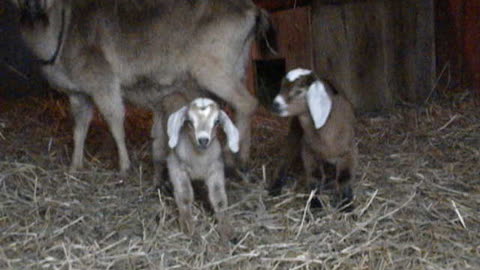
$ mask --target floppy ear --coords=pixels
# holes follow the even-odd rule
[[[182,127],[186,119],[187,106],[185,106],[180,109],[174,113],[171,114],[168,119],[167,126],[167,133],[169,138],[169,142],[168,143],[170,148],[175,148],[178,142],[179,134]]]
[[[222,110],[221,109],[219,116],[222,126],[224,131],[227,136],[228,145],[230,149],[233,153],[237,153],[239,150],[239,132],[238,130],[226,113]]]
[[[318,129],[325,125],[332,108],[332,101],[325,88],[325,85],[321,82],[317,80],[313,83],[311,85],[308,90],[307,94],[307,98],[308,106],[311,116],[313,119],[316,129]]]

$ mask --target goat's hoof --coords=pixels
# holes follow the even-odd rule
[[[269,187],[267,189],[268,191],[270,196],[279,196],[281,193],[283,186],[285,186],[285,185],[287,181],[287,177],[285,176],[281,176],[273,179],[277,179],[270,183]]]
[[[324,207],[322,201],[316,196],[314,196],[310,202],[310,208],[320,209],[324,209],[322,208]]]
[[[354,197],[352,188],[348,186],[348,187],[343,188],[341,195],[337,195],[334,204],[340,211],[348,213],[352,212],[354,209],[353,201]]]
[[[127,179],[127,178],[129,174],[128,170],[122,170],[118,172],[118,177],[124,180]]]
[[[281,195],[282,188],[275,187],[273,188],[268,188],[267,191],[268,189],[268,194],[273,197],[275,197]]]
[[[160,181],[155,180],[154,182],[155,190],[160,190],[160,192],[164,195],[171,197],[173,197],[173,189],[172,185],[170,181],[162,180],[158,180]]]
[[[217,230],[220,236],[220,237],[223,242],[227,242],[233,239],[234,234],[234,230],[232,226],[230,224],[226,224],[225,223],[221,224],[218,224],[217,226]]]
[[[68,169],[68,173],[70,174],[74,174],[78,172],[84,167],[80,165],[71,165]]]
[[[196,233],[195,232],[193,224],[193,219],[189,218],[180,218],[179,222],[180,224],[181,230],[187,235],[191,237],[192,236]]]
[[[226,178],[229,178],[236,179],[236,171],[235,167],[230,166],[226,166],[225,169],[225,174]]]
[[[252,179],[249,169],[241,168],[230,167],[226,167],[225,170],[225,176],[228,178],[236,180],[238,182],[242,182],[247,183],[254,182],[250,179]]]

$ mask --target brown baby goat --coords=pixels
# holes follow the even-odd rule
[[[318,187],[313,174],[317,168],[321,174],[320,188],[325,188],[327,175],[325,171],[325,164],[334,165],[335,171],[334,184],[337,202],[341,201],[343,206],[350,203],[354,197],[351,185],[357,161],[357,147],[354,141],[354,126],[355,118],[352,104],[347,99],[326,83],[318,79],[312,71],[304,69],[294,69],[288,73],[283,80],[280,92],[273,102],[273,111],[283,117],[295,116],[291,128],[302,129],[290,131],[289,139],[294,140],[301,140],[301,152],[305,173],[305,177],[297,183],[296,189],[308,188],[313,189]],[[278,192],[282,185],[283,179],[276,177],[270,187],[271,193]],[[289,141],[290,151],[297,151],[298,143]],[[286,153],[286,156],[293,157],[295,153]]]

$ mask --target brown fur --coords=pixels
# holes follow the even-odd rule
[[[320,188],[325,188],[327,175],[324,167],[327,162],[335,166],[334,181],[335,191],[339,199],[351,200],[351,183],[354,178],[357,159],[357,147],[354,140],[354,130],[355,118],[352,104],[342,95],[325,83],[327,92],[332,101],[332,108],[325,125],[318,129],[315,128],[314,123],[309,111],[305,95],[308,88],[317,78],[313,74],[303,76],[292,82],[284,80],[279,95],[283,97],[288,107],[289,116],[295,117],[292,121],[287,143],[282,153],[282,157],[288,157],[274,174],[273,181],[269,187],[271,193],[276,194],[281,189],[286,172],[295,158],[301,156],[304,165],[305,177],[299,179],[296,189],[309,189],[317,187],[314,175],[315,170],[319,170],[321,175]]]

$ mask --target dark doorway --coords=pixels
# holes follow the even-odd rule
[[[265,106],[269,106],[272,102],[274,98],[278,93],[280,89],[282,79],[285,75],[286,70],[286,66],[285,59],[276,59],[272,60],[259,60],[255,61],[255,65],[256,79],[257,97],[261,104]]]

